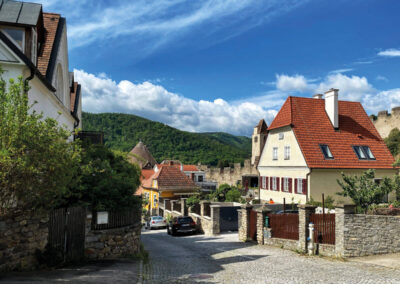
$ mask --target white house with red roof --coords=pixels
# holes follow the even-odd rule
[[[72,133],[75,128],[81,127],[82,108],[81,103],[81,86],[74,81],[73,73],[69,71],[67,37],[66,20],[58,14],[52,13],[43,13],[41,4],[13,1],[0,0],[0,64],[4,72],[3,77],[7,83],[10,78],[16,79],[20,76],[29,84],[28,99],[30,104],[36,103],[33,108],[36,112],[43,112],[44,116],[56,119],[61,125],[65,125]]]
[[[272,199],[276,202],[283,202],[284,197],[287,203],[293,202],[303,204],[307,202],[311,197],[317,201],[321,201],[323,192],[325,196],[331,196],[336,200],[344,199],[336,194],[341,188],[336,181],[341,178],[341,172],[350,175],[359,175],[367,169],[375,169],[377,180],[386,176],[393,176],[398,171],[393,167],[394,159],[389,150],[363,108],[360,102],[338,101],[338,89],[331,89],[323,95],[316,95],[312,98],[296,97],[288,97],[277,115],[269,127],[264,147],[257,167],[260,173],[260,196],[263,201]]]

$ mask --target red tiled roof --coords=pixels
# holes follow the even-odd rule
[[[325,100],[299,97],[289,97],[284,104],[274,120],[271,124],[268,130],[279,128],[284,126],[291,125],[300,147],[307,163],[308,167],[313,168],[393,168],[394,159],[387,147],[372,123],[362,106],[359,102],[339,101],[339,130],[334,129],[328,116],[325,110]],[[353,150],[352,145],[369,146],[376,160],[359,160]],[[335,159],[325,159],[319,145],[324,144],[328,145]]]
[[[142,169],[141,174],[141,178],[142,180],[146,180],[150,178],[155,172],[153,169]]]
[[[199,171],[199,170],[196,165],[183,165],[183,171]]]
[[[152,181],[157,180],[158,185],[158,189],[162,190],[165,189],[195,189],[196,187],[195,183],[174,165],[173,166],[163,165],[159,170],[159,171],[155,173],[150,177],[142,182],[143,187],[148,188],[152,187]]]
[[[39,54],[38,58],[38,62],[37,66],[42,75],[46,76],[46,74],[48,67],[53,46],[56,34],[56,33],[60,18],[60,14],[50,13],[43,13],[43,17],[45,32],[45,39],[43,45],[41,54]]]

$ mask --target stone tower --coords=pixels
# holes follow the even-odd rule
[[[255,167],[257,167],[263,149],[265,144],[268,133],[267,129],[267,125],[264,119],[261,119],[256,127],[254,128],[252,138],[252,150],[251,165]]]

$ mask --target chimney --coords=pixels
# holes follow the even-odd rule
[[[327,114],[330,119],[332,124],[335,129],[339,128],[339,122],[338,101],[338,94],[339,90],[337,89],[331,88],[329,91],[325,92],[325,109]]]
[[[315,99],[322,99],[323,98],[323,94],[314,94],[313,97]]]

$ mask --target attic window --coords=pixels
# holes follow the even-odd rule
[[[375,160],[375,158],[372,152],[368,146],[353,146],[353,150],[354,150],[358,158],[358,159],[363,160]]]
[[[7,27],[1,27],[1,31],[19,48],[22,50],[24,50],[24,46],[25,34],[23,29]]]
[[[284,133],[282,132],[280,133],[279,134],[279,140],[283,140],[284,138]]]
[[[323,144],[319,145],[321,150],[323,154],[325,159],[334,159],[334,158],[330,150],[328,145],[324,145]]]

